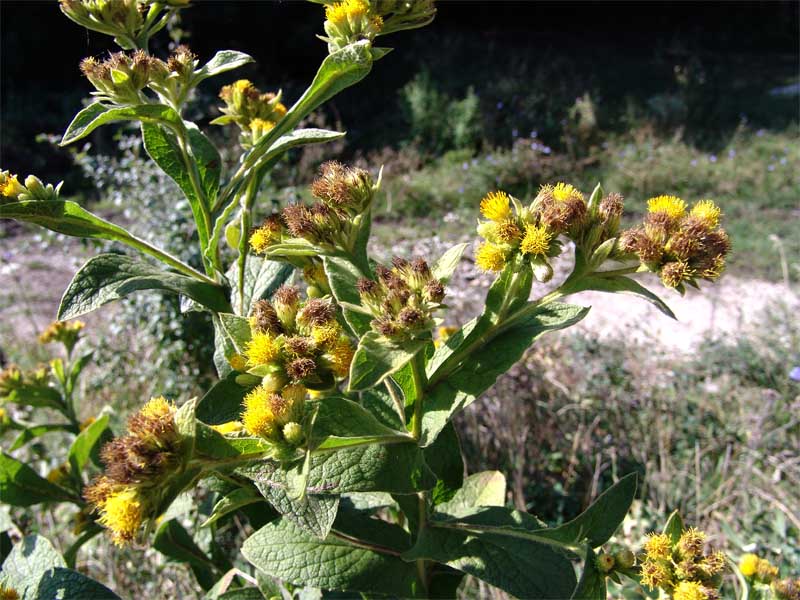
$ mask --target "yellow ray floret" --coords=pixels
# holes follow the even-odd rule
[[[719,223],[722,214],[720,208],[712,201],[707,199],[699,201],[695,204],[691,211],[691,216],[695,217],[711,229],[717,227]]]
[[[663,195],[652,198],[648,200],[648,212],[653,213],[662,213],[667,215],[670,219],[677,220],[685,216],[686,210],[686,204],[683,200],[675,196]]]
[[[105,501],[99,522],[111,531],[112,539],[116,545],[122,546],[133,540],[144,518],[144,509],[140,496],[134,488],[127,487],[113,494]]]
[[[351,364],[355,351],[353,347],[349,341],[345,339],[340,339],[333,347],[330,351],[331,363],[331,368],[335,376],[341,378],[348,377]]]
[[[546,254],[548,250],[552,236],[545,225],[541,225],[537,226],[532,224],[526,225],[525,235],[521,243],[520,248],[523,254],[529,254],[533,256],[542,256]]]
[[[486,272],[498,272],[502,270],[506,263],[506,252],[500,247],[488,242],[480,245],[476,253],[476,263],[479,268]]]
[[[694,581],[681,581],[675,588],[673,592],[673,600],[706,600],[707,596],[702,585]]]
[[[660,534],[654,533],[650,535],[645,543],[644,548],[648,559],[664,559],[669,557],[671,553],[671,549],[672,545],[671,540],[666,534]]]
[[[316,345],[323,348],[332,348],[339,340],[341,329],[336,322],[333,322],[323,326],[316,326],[312,328],[311,335]]]
[[[570,184],[559,182],[552,189],[552,195],[554,199],[560,202],[565,202],[574,199],[583,200],[584,198],[583,194]]]
[[[251,341],[246,344],[245,352],[248,366],[256,366],[271,363],[280,356],[280,346],[272,336],[265,332],[257,332],[253,334]]]
[[[480,212],[486,218],[498,222],[502,221],[508,218],[511,212],[510,201],[510,197],[504,192],[498,191],[488,193],[481,201],[480,206]]]
[[[143,417],[149,419],[163,419],[171,416],[175,408],[174,404],[165,399],[163,396],[151,398],[138,413]]]
[[[251,247],[255,253],[260,254],[266,251],[271,244],[272,246],[274,237],[271,231],[264,227],[256,228],[251,235],[249,241]]]
[[[363,0],[345,0],[343,1],[326,7],[326,19],[336,25],[340,25],[345,23],[349,20],[355,20],[359,19],[369,12],[369,4]]]
[[[242,424],[247,433],[256,436],[267,438],[273,438],[277,432],[277,428],[275,422],[275,417],[271,409],[269,400],[270,394],[267,390],[260,386],[255,388],[244,397],[244,411],[242,414]]]

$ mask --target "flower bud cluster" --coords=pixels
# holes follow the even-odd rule
[[[785,578],[779,580],[779,569],[767,559],[752,553],[747,553],[740,558],[738,566],[741,573],[748,581],[758,589],[769,587],[777,600],[800,600],[800,579]]]
[[[529,260],[534,269],[534,274],[539,281],[549,280],[553,272],[548,259],[561,253],[561,244],[557,237],[562,234],[574,239],[581,233],[586,222],[587,205],[583,194],[570,184],[544,185],[531,204],[523,207],[519,201],[500,191],[489,193],[481,202],[480,211],[486,221],[479,221],[477,232],[485,240],[479,247],[476,254],[477,266],[485,271],[500,272],[510,260],[518,257]]]
[[[7,202],[34,200],[53,200],[57,198],[62,184],[60,183],[55,187],[51,184],[45,185],[38,177],[31,175],[25,178],[23,186],[18,180],[17,175],[13,175],[8,171],[0,171],[0,203]]]
[[[433,0],[372,0],[372,4],[377,13],[382,17],[384,23],[380,34],[384,35],[394,32],[422,27],[430,23],[436,15],[436,9]]]
[[[390,268],[379,265],[375,268],[376,279],[360,279],[357,284],[362,306],[374,317],[371,323],[372,329],[391,340],[401,342],[427,335],[434,325],[433,312],[441,307],[445,294],[444,284],[434,277],[426,261],[420,257],[410,261],[395,257]]]
[[[81,333],[85,326],[84,322],[78,321],[67,322],[63,321],[54,321],[48,326],[46,330],[39,335],[38,339],[41,344],[46,344],[56,342],[63,344],[69,353],[78,341]]]
[[[241,130],[240,141],[243,147],[250,147],[256,143],[268,132],[275,127],[277,123],[288,112],[285,106],[281,101],[281,92],[273,93],[261,93],[249,80],[239,80],[234,83],[223,87],[219,96],[227,105],[219,110],[224,114],[210,122],[219,126],[235,122]]]
[[[47,366],[41,365],[36,368],[29,371],[23,372],[17,365],[11,364],[0,372],[0,399],[10,395],[15,391],[21,389],[26,386],[36,386],[40,387],[48,385],[50,380],[50,373]]]
[[[291,254],[283,255],[271,251],[271,247],[286,243],[310,243],[325,253],[339,249],[352,252],[365,216],[369,210],[376,187],[367,171],[345,166],[335,161],[328,161],[321,166],[318,178],[312,183],[311,192],[318,201],[311,205],[293,204],[285,207],[281,214],[268,217],[261,226],[252,231],[249,241],[254,252],[258,254],[270,253],[270,258],[282,258],[305,270],[312,267],[307,274],[313,275],[319,268],[318,264],[297,258]],[[320,283],[319,277],[315,277],[315,283]]]
[[[329,52],[332,53],[352,43],[362,40],[372,41],[382,30],[384,23],[382,18],[373,7],[371,2],[367,0],[345,0],[326,5],[324,27],[327,37],[321,38],[328,43]]]
[[[149,37],[165,25],[168,15],[161,15],[163,9],[173,10],[188,6],[189,0],[113,0],[59,0],[61,11],[70,19],[83,27],[116,37],[115,41],[121,46],[128,49],[133,48],[136,41]]]
[[[719,227],[721,211],[711,200],[698,201],[689,212],[683,199],[672,196],[659,196],[648,200],[648,212],[642,225],[625,231],[619,238],[618,251],[624,254],[635,254],[645,269],[659,274],[664,285],[684,293],[686,283],[697,288],[697,279],[716,280],[724,270],[725,259],[731,247],[727,233]]]
[[[114,543],[121,546],[132,541],[144,521],[155,516],[154,511],[159,502],[159,492],[170,475],[180,469],[182,462],[182,439],[175,422],[176,406],[162,397],[152,399],[128,420],[128,433],[105,444],[101,451],[101,459],[105,466],[104,474],[98,477],[85,489],[84,496],[99,515],[99,522],[109,530]]]
[[[644,546],[645,555],[640,567],[641,583],[652,589],[660,588],[676,600],[718,600],[722,572],[725,566],[725,555],[718,551],[705,551],[706,541],[706,534],[693,527],[683,531],[676,542],[667,534],[650,534]]]
[[[178,47],[166,62],[139,49],[132,53],[119,52],[111,54],[108,59],[101,61],[89,56],[81,61],[80,68],[84,75],[97,90],[91,93],[100,101],[118,105],[143,104],[151,101],[144,92],[146,87],[158,95],[160,102],[169,104],[178,109],[185,101],[192,87],[198,64],[197,57],[184,45]]]

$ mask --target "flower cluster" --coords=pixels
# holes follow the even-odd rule
[[[188,6],[190,0],[110,0],[59,0],[61,11],[74,22],[88,29],[114,36],[119,44],[126,48],[133,48],[137,40],[151,36],[166,25],[169,14],[164,15],[160,12],[165,8],[176,9]]]
[[[330,301],[316,298],[301,301],[299,289],[284,285],[276,291],[271,301],[260,300],[255,303],[250,319],[251,337],[245,348],[245,355],[237,366],[250,375],[261,378],[261,383],[246,396],[242,422],[248,433],[266,438],[274,442],[285,442],[295,446],[303,440],[300,426],[307,389],[325,390],[334,386],[337,379],[347,378],[354,351],[353,345],[336,320],[335,307]]]
[[[224,114],[213,120],[211,124],[222,125],[236,123],[241,130],[240,141],[243,147],[249,147],[253,145],[275,126],[279,120],[288,112],[285,106],[281,101],[281,92],[273,93],[261,93],[250,81],[242,79],[222,88],[219,96],[227,105],[219,110]]]
[[[0,203],[10,201],[45,200],[52,200],[57,198],[62,184],[60,183],[54,188],[52,184],[45,185],[39,178],[33,175],[29,175],[24,181],[24,185],[18,181],[17,175],[13,175],[8,171],[0,171]]]
[[[115,545],[123,545],[132,541],[144,521],[155,516],[155,510],[159,503],[159,495],[169,474],[177,472],[182,466],[182,439],[175,421],[176,406],[162,397],[152,399],[128,420],[128,433],[105,444],[101,451],[101,458],[105,466],[105,473],[98,477],[85,489],[84,496],[100,515],[99,522],[109,529]]]
[[[17,366],[12,364],[0,372],[0,398],[8,396],[13,392],[22,388],[27,385],[40,387],[48,385],[49,379],[49,372],[47,367],[42,365],[30,371],[24,372]]]
[[[84,58],[80,65],[81,71],[94,87],[96,91],[91,93],[101,102],[106,102],[117,105],[140,104],[150,102],[144,91],[146,87],[157,94],[161,102],[169,104],[178,109],[185,101],[192,87],[198,64],[197,57],[185,46],[179,46],[166,62],[139,49],[132,53],[120,52],[111,54],[106,60],[100,61],[92,57]]]
[[[320,36],[328,45],[329,52],[333,53],[347,45],[362,40],[372,41],[378,36],[398,31],[421,27],[430,23],[435,16],[436,12],[433,0],[321,0],[326,6],[324,27],[327,37]]]
[[[779,579],[779,569],[768,560],[753,553],[746,553],[739,560],[739,569],[743,576],[748,579],[751,585],[769,587],[779,600],[800,600],[800,579]]]
[[[335,161],[328,161],[321,166],[318,178],[312,183],[311,192],[318,201],[311,205],[292,204],[285,207],[280,215],[274,214],[266,218],[262,224],[251,232],[249,240],[250,246],[256,254],[266,254],[272,259],[284,260],[303,270],[306,279],[311,287],[308,294],[312,296],[329,292],[321,261],[315,254],[341,251],[352,254],[362,228],[368,223],[367,216],[376,188],[368,172],[364,170],[345,166]],[[315,246],[315,252],[298,252],[299,249],[311,250],[309,246]]]
[[[85,328],[85,324],[80,321],[67,322],[63,321],[54,321],[39,335],[38,339],[41,344],[47,344],[57,342],[63,344],[69,354],[79,340],[81,331]]]
[[[697,279],[716,280],[724,269],[726,255],[730,252],[731,245],[727,233],[719,227],[721,211],[711,200],[700,200],[688,212],[686,203],[676,196],[659,196],[648,200],[648,212],[642,226],[625,231],[619,238],[619,250],[624,253],[635,254],[646,269],[659,275],[665,286],[683,293],[687,284],[697,288]]]
[[[445,293],[445,288],[442,282],[434,277],[426,261],[420,257],[410,261],[395,256],[391,269],[381,265],[375,267],[376,279],[360,279],[357,285],[362,305],[373,317],[371,325],[374,330],[390,340],[401,342],[428,334],[434,324],[432,315],[436,309],[441,308]]]
[[[706,534],[692,527],[683,531],[676,542],[669,534],[651,534],[644,546],[645,556],[640,568],[642,584],[652,589],[659,588],[670,594],[673,600],[716,600],[720,597],[718,589],[721,582],[721,574],[725,565],[724,553],[717,551],[705,552]]]
[[[544,185],[530,206],[524,206],[516,199],[501,191],[489,193],[481,202],[480,209],[485,221],[479,221],[477,232],[485,240],[476,251],[476,262],[481,270],[499,272],[513,259],[529,260],[539,281],[549,281],[553,271],[548,259],[561,253],[561,244],[557,237],[563,234],[575,239],[581,232],[586,221],[587,204],[582,193],[569,184]]]

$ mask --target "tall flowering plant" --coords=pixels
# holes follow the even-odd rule
[[[102,125],[123,121],[139,123],[145,151],[184,193],[195,223],[202,264],[192,266],[59,195],[62,187],[1,172],[0,216],[33,223],[66,235],[115,241],[131,252],[95,255],[76,273],[63,296],[57,317],[66,321],[140,290],[155,289],[180,294],[188,309],[208,311],[214,320],[217,382],[203,397],[177,402],[157,396],[129,418],[126,432],[109,441],[98,435],[87,452],[97,451],[102,469],[78,494],[64,494],[8,453],[3,454],[0,494],[4,503],[24,506],[44,502],[73,502],[91,525],[70,551],[73,559],[81,544],[105,529],[116,546],[150,543],[168,557],[188,563],[210,599],[240,591],[258,597],[274,584],[397,597],[452,597],[466,574],[518,596],[541,598],[606,598],[606,580],[627,576],[676,598],[716,599],[723,563],[719,554],[704,550],[704,535],[671,519],[664,533],[650,539],[645,553],[600,551],[625,517],[636,491],[635,474],[622,478],[574,520],[552,528],[532,515],[505,507],[505,479],[499,471],[466,474],[452,418],[478,398],[543,335],[577,324],[590,310],[562,299],[585,290],[638,295],[671,317],[667,304],[632,277],[648,270],[678,292],[720,275],[730,246],[716,204],[706,199],[691,206],[671,195],[651,199],[643,224],[622,232],[623,197],[597,186],[589,196],[565,182],[544,185],[534,198],[521,199],[493,190],[481,201],[476,263],[495,276],[480,314],[442,339],[433,339],[447,309],[448,285],[467,245],[457,245],[440,257],[398,257],[382,266],[368,256],[373,200],[381,185],[368,172],[329,161],[311,186],[312,204],[292,204],[254,224],[255,203],[261,182],[291,148],[339,139],[344,133],[299,127],[304,118],[334,95],[364,78],[389,49],[374,45],[382,34],[427,25],[437,12],[430,0],[325,0],[324,37],[330,51],[307,90],[290,106],[280,92],[263,92],[244,79],[222,88],[220,114],[212,124],[238,128],[241,154],[227,174],[217,148],[184,113],[198,84],[253,60],[239,51],[221,51],[204,64],[185,46],[163,60],[148,52],[148,41],[187,0],[59,0],[63,13],[81,26],[113,36],[123,50],[104,59],[86,58],[80,68],[95,89],[95,101],[79,112],[65,132],[62,144],[75,143]],[[43,589],[107,598],[114,592],[65,567],[42,538],[25,539],[51,559],[3,574],[4,597],[34,596]],[[204,547],[168,510],[177,496],[201,485],[216,499],[205,520],[212,542]],[[534,284],[553,278],[552,261],[573,245],[572,274],[546,294],[531,300]],[[235,521],[246,524],[247,536],[236,555],[229,558],[212,539]],[[32,398],[17,391],[5,400],[24,404]],[[222,244],[232,247],[233,261],[223,263]],[[31,554],[15,548],[15,565]]]

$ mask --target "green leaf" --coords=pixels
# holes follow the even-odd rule
[[[415,566],[405,562],[398,557],[357,546],[331,534],[323,542],[305,532],[285,518],[262,528],[245,541],[242,547],[242,555],[258,569],[269,575],[296,585],[305,586],[309,585],[331,590],[385,594],[403,597],[415,597],[419,589]]]
[[[472,513],[476,507],[492,506],[501,507],[505,505],[506,487],[506,480],[504,474],[498,471],[486,471],[471,475],[464,480],[463,485],[455,494],[452,499],[437,506],[435,511],[456,517]]]
[[[222,287],[201,282],[186,276],[166,271],[134,258],[120,254],[101,254],[88,260],[75,275],[63,295],[59,309],[58,318],[62,320],[74,318],[92,311],[103,305],[117,300],[137,291],[146,290],[162,290],[184,295],[215,312],[228,312],[230,308],[225,292]]]
[[[407,551],[411,548],[411,534],[401,526],[378,519],[372,518],[371,513],[356,510],[345,504],[340,509],[333,526],[334,532],[346,535],[351,539],[357,539],[375,546],[385,548],[387,552],[401,553]]]
[[[432,270],[433,277],[440,280],[446,284],[450,279],[460,261],[464,251],[468,245],[467,243],[462,243],[451,248],[437,261]]]
[[[267,501],[282,515],[304,531],[323,540],[329,533],[337,514],[339,503],[339,496],[306,494],[299,498],[292,497],[291,493],[285,488],[280,488],[261,482],[255,482],[256,486]]]
[[[196,436],[195,452],[199,455],[214,459],[223,459],[239,457],[246,455],[257,455],[252,458],[257,459],[271,452],[272,445],[261,438],[253,437],[227,437],[198,420],[196,426],[197,438]]]
[[[55,502],[72,500],[67,491],[39,476],[32,468],[3,452],[0,456],[0,502],[14,506],[24,507],[43,502]]]
[[[434,521],[421,532],[413,549],[403,555],[404,560],[433,560],[474,576],[515,596],[526,598],[549,599],[564,599],[571,595],[576,584],[575,574],[570,561],[561,553],[546,543],[534,539],[457,527],[456,523],[447,529]]]
[[[551,303],[539,307],[524,321],[496,336],[468,355],[459,368],[440,381],[432,377],[433,384],[423,406],[421,445],[426,446],[431,444],[442,429],[455,413],[469,405],[495,382],[498,376],[503,374],[522,357],[523,353],[544,333],[569,327],[584,318],[589,309],[562,303]]]
[[[379,387],[361,392],[361,402],[362,406],[384,425],[396,430],[404,430],[405,426],[402,418],[401,409],[395,401],[385,389]],[[386,380],[386,385],[391,385],[391,380]],[[402,403],[402,397],[398,400]]]
[[[410,494],[433,488],[436,479],[425,463],[420,449],[414,444],[401,443],[397,444],[372,444],[338,450],[334,452],[324,451],[311,453],[306,489],[308,494],[341,494],[351,492],[381,491],[399,494]],[[287,489],[296,487],[289,480],[297,477],[293,465],[283,465],[270,461],[263,461],[238,470],[243,475],[258,483],[264,483],[275,487]]]
[[[491,317],[494,322],[499,314],[509,314],[526,303],[530,295],[533,279],[532,267],[520,258],[509,262],[493,283],[487,293],[485,314]]]
[[[14,403],[34,407],[42,407],[53,408],[62,412],[64,411],[65,406],[60,392],[54,388],[46,385],[41,385],[23,384],[20,388],[12,390],[10,394],[4,398],[4,402]]]
[[[203,279],[203,275],[161,250],[134,236],[123,228],[106,221],[82,208],[76,202],[59,200],[28,200],[24,201],[0,204],[0,218],[8,218],[35,224],[56,232],[75,237],[115,241],[123,243],[143,253],[154,257],[186,274]]]
[[[43,574],[52,568],[65,567],[64,560],[47,539],[38,535],[30,535],[25,537],[15,545],[2,565],[2,573],[5,585],[14,589],[26,600],[40,597],[35,593],[36,587]]]
[[[357,445],[395,441],[399,442],[406,441],[413,443],[415,441],[405,432],[401,432],[388,428],[381,423],[370,413],[357,403],[343,398],[335,397],[328,397],[312,404],[317,410],[317,415],[312,432],[310,445],[314,450],[331,449]]]
[[[602,276],[601,272],[593,275],[578,278],[571,284],[567,284],[565,291],[567,295],[584,291],[596,291],[612,293],[626,293],[635,295],[643,298],[652,304],[668,317],[678,319],[666,303],[658,296],[631,278],[623,276]]]
[[[240,419],[243,400],[249,389],[235,382],[236,374],[232,373],[217,382],[200,400],[197,406],[197,418],[204,423],[211,425],[217,425]]]
[[[159,526],[153,541],[153,547],[167,557],[178,562],[187,563],[191,568],[202,588],[208,590],[213,586],[215,579],[212,573],[215,569],[213,562],[202,550],[183,526],[175,519],[170,519]]]
[[[274,292],[289,279],[294,270],[293,266],[282,262],[265,259],[254,255],[249,255],[245,266],[244,291],[244,303],[240,302],[239,293],[232,293],[232,304],[235,314],[247,317],[253,304],[256,300],[270,298]],[[235,263],[228,271],[226,275],[232,289],[236,290],[238,286],[238,275]]]
[[[205,79],[240,67],[246,64],[254,62],[252,57],[244,53],[231,50],[223,50],[217,52],[205,65],[196,71],[191,86],[195,86],[200,82]]]
[[[106,107],[99,103],[94,103],[79,112],[70,124],[65,132],[60,145],[65,146],[87,136],[98,127],[114,122],[123,121],[160,122],[181,123],[180,118],[175,111],[166,105],[156,104],[148,104],[120,107]]]
[[[670,538],[673,544],[677,544],[685,528],[683,520],[678,510],[674,510],[670,515],[663,529],[663,533],[667,534]]]
[[[108,427],[109,415],[103,415],[78,434],[69,448],[67,459],[71,469],[71,473],[80,480],[80,474],[83,469],[93,454],[97,452],[97,446],[111,437],[111,433]]]
[[[341,258],[325,256],[323,260],[325,271],[334,297],[338,303],[343,304],[342,310],[345,320],[355,335],[360,336],[370,331],[371,316],[346,307],[349,306],[359,306],[361,301],[357,289],[357,280],[367,276],[357,269],[351,262]]]
[[[249,320],[247,318],[230,313],[219,313],[218,317],[221,328],[221,333],[236,353],[241,354],[245,354],[246,345],[251,339],[251,332]]]
[[[400,369],[414,357],[425,345],[425,340],[412,340],[399,345],[388,340],[376,332],[370,330],[361,339],[352,361],[349,379],[349,387],[350,391],[364,390],[377,385],[387,377]]]
[[[583,570],[577,586],[570,600],[606,600],[607,596],[607,591],[606,576],[598,570],[596,563],[596,555],[590,546],[587,546],[586,550]]]
[[[586,542],[594,548],[598,547],[607,542],[617,529],[624,519],[635,496],[637,485],[637,477],[635,473],[631,473],[601,494],[585,511],[572,520],[558,527],[537,532],[541,535],[569,546],[576,546]]]
[[[208,527],[222,518],[244,506],[256,503],[263,503],[264,499],[254,490],[249,488],[237,488],[216,502],[210,515],[200,527]]]
[[[457,431],[451,421],[443,430],[433,444],[423,450],[426,462],[436,475],[438,481],[431,494],[431,498],[435,506],[451,500],[465,484],[464,477],[465,467]]]
[[[55,598],[90,600],[119,600],[119,596],[100,583],[76,571],[60,567],[56,567],[45,572],[40,579],[36,588],[35,597],[41,599],[57,599]]]

